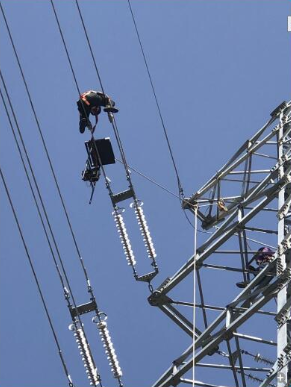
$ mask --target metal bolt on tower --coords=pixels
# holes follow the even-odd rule
[[[154,383],[152,387],[167,387],[182,384],[209,387],[289,386],[291,382],[291,322],[290,318],[291,268],[291,102],[284,102],[271,113],[271,118],[251,139],[247,140],[226,164],[199,190],[183,203],[183,207],[196,214],[205,233],[199,234],[199,243],[195,254],[171,277],[166,279],[149,298],[150,304],[160,309],[189,337],[189,346],[181,353],[173,353],[174,360],[166,372]],[[258,267],[251,260],[265,246],[272,252],[267,263]],[[193,273],[195,267],[197,302],[193,305]],[[196,314],[196,324],[193,328],[193,306]]]

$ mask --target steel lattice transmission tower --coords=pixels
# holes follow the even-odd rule
[[[290,283],[291,275],[291,130],[291,103],[284,102],[271,113],[271,118],[251,139],[247,140],[226,164],[196,193],[184,202],[184,207],[196,214],[205,233],[199,233],[199,241],[196,253],[171,277],[166,279],[149,298],[150,304],[160,309],[189,337],[189,347],[182,353],[173,354],[174,360],[166,372],[154,383],[153,387],[165,387],[183,384],[193,385],[193,374],[195,378],[195,386],[215,387],[234,386],[289,386],[291,377],[290,302],[291,287]],[[262,246],[268,246],[274,253],[270,262],[261,270],[247,266],[252,258]],[[193,302],[194,262],[195,268],[197,296],[195,306]],[[196,313],[195,336],[193,341],[193,304]],[[243,283],[244,288],[238,288],[237,283]],[[206,234],[205,241],[199,243]]]

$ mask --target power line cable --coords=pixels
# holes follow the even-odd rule
[[[88,285],[89,279],[87,273],[77,242],[68,213],[60,188],[54,169],[46,144],[41,128],[35,109],[32,99],[25,76],[20,61],[9,26],[7,20],[7,19],[2,5],[0,1],[0,7],[13,49],[18,65],[25,87],[26,91],[37,126],[42,142],[49,164],[57,189],[65,215],[74,243],[78,256],[80,262]],[[72,66],[71,67],[77,88],[79,90],[77,81],[73,70]]]
[[[75,316],[73,319],[73,325],[76,331],[81,331],[88,352],[92,362],[92,367],[96,367],[90,350],[89,345],[77,305],[60,253],[50,223],[35,176],[33,170],[17,120],[1,70],[0,69],[0,74],[15,122],[22,145],[26,155],[27,160],[39,197],[43,210],[57,254],[68,289],[66,288],[64,280],[56,260],[44,223],[30,179],[24,161],[22,154],[13,126],[3,95],[0,88],[0,93],[12,131],[25,171],[29,184],[41,221],[52,255],[53,260],[61,282],[63,287],[65,299],[70,312],[73,310],[72,305],[69,299],[71,296],[75,312]],[[87,280],[88,290],[91,296],[91,300],[95,302],[96,314],[100,321],[100,313],[97,304],[89,279]],[[102,387],[101,377],[96,368],[96,377],[98,380],[98,384]]]
[[[50,0],[50,1],[53,11],[57,24],[62,41],[66,54],[70,67],[74,80],[79,96],[81,95],[80,87],[79,87],[75,72],[72,63],[70,56],[64,36],[62,28],[60,22],[53,0]],[[107,176],[103,164],[102,164],[99,152],[97,148],[92,134],[93,145],[96,151],[98,160],[105,178],[106,186],[109,191],[110,195],[113,195],[109,182],[110,180]],[[105,95],[104,90],[100,76],[93,53],[90,43],[85,25],[83,19],[80,8],[78,6],[79,15],[82,21],[83,26],[86,36],[88,39],[90,50],[93,57],[95,67],[100,84],[100,85]],[[88,116],[85,109],[84,108],[84,113],[85,115],[88,120]],[[82,106],[84,106],[83,100],[81,99]]]
[[[75,1],[77,8],[81,21],[86,38],[94,66],[103,94],[105,94],[105,92],[100,74],[93,51],[90,40],[84,20],[80,6],[78,0],[75,0]],[[121,152],[122,161],[118,160],[117,161],[121,162],[124,166],[126,170],[127,173],[129,173],[128,168],[130,168],[126,161],[125,154],[120,136],[119,135],[118,129],[117,127],[115,118],[113,117],[111,122],[114,130],[117,142]],[[179,198],[179,197],[168,190],[161,186],[159,187],[161,188],[175,196]],[[152,181],[155,184],[159,186],[157,183]],[[150,181],[150,179],[144,176],[146,178]],[[141,175],[140,173],[136,171],[138,173]]]
[[[102,82],[100,74],[93,52],[89,37],[87,31],[84,21],[82,13],[79,5],[78,0],[75,0],[75,1],[78,11],[82,24],[86,38],[90,51],[93,61],[93,62],[97,76],[99,80],[100,86],[103,93],[104,95],[105,93],[104,88]]]
[[[135,168],[130,165],[128,165],[129,169],[133,171],[154,185],[155,185],[176,198],[179,199],[179,196],[172,192],[171,191],[144,174]],[[247,237],[246,239],[254,242],[259,244],[263,246],[266,246],[266,244],[262,242],[257,241]],[[184,213],[188,221],[192,228],[194,228],[193,224],[189,218],[185,210],[184,209]],[[213,234],[213,232],[208,232],[203,230],[197,229],[198,232],[208,234]],[[184,202],[192,206],[195,206],[190,202],[189,202],[185,199],[184,198]],[[114,159],[120,163],[124,163],[122,161],[116,158]],[[275,247],[267,245],[269,246],[268,247],[276,249],[275,248]],[[210,202],[214,201],[211,199],[209,199],[209,203]],[[215,226],[216,230],[217,229],[219,227]],[[249,244],[248,247],[250,248]]]
[[[98,67],[96,61],[91,44],[87,30],[82,13],[78,0],[75,0],[76,5],[78,12],[83,28],[86,38],[89,49],[94,66],[103,94],[106,95],[105,92]],[[123,146],[119,133],[116,121],[114,116],[112,115],[110,119],[114,132],[118,146],[119,147],[124,166],[126,171],[127,179],[129,182],[130,186],[132,186],[132,182],[131,181],[127,163]]]
[[[64,279],[57,262],[55,256],[53,248],[47,231],[41,211],[34,191],[25,162],[23,156],[19,143],[17,139],[16,135],[10,116],[2,91],[0,87],[0,93],[1,97],[5,110],[17,147],[22,163],[30,188],[37,210],[44,231],[55,266],[61,283],[64,290],[66,288]],[[30,170],[34,180],[35,185],[37,189],[39,198],[44,212],[46,214],[44,205],[34,174],[34,173],[25,147],[23,143],[24,149]],[[0,69],[0,76],[6,92],[9,102],[10,102],[5,83]],[[18,123],[14,114],[14,112],[12,109],[12,114],[13,114],[16,125],[18,128]],[[47,218],[48,225],[50,229],[50,223]]]
[[[55,7],[54,4],[55,3],[51,0],[50,1],[54,14],[58,27],[61,37],[65,50],[70,67],[74,80],[79,96],[81,93],[76,76],[72,63],[68,50],[62,29],[60,23]]]
[[[158,267],[155,259],[156,255],[149,231],[145,220],[143,212],[140,205],[140,202],[137,197],[134,188],[131,178],[129,168],[126,159],[124,150],[117,125],[114,115],[110,112],[108,112],[108,117],[113,129],[114,133],[119,149],[124,167],[127,179],[133,200],[133,205],[135,209],[136,217],[141,227],[140,229],[145,243],[145,246],[149,255],[152,260],[152,265],[155,271],[150,274],[158,275]],[[105,94],[100,75],[90,41],[78,1],[76,0],[76,4],[85,34],[98,79],[102,88],[103,95]],[[111,199],[113,204],[115,219],[120,219],[119,209],[113,199],[114,196],[102,165],[101,163],[102,170],[105,178],[107,188]],[[137,273],[134,267],[134,264],[129,265],[132,267],[134,276],[136,280],[141,280]],[[92,142],[99,159],[98,151],[92,132]],[[147,282],[150,282],[153,277],[149,276]],[[128,242],[126,240],[121,243],[127,245]],[[107,104],[111,105],[110,98]],[[118,220],[118,227],[121,227]]]
[[[115,378],[117,379],[120,387],[124,387],[121,380],[122,373],[115,352],[108,330],[107,325],[103,320],[104,313],[100,312],[97,307],[96,300],[91,287],[90,282],[84,267],[81,255],[79,253],[79,257],[83,267],[84,273],[86,277],[88,286],[88,291],[91,295],[91,301],[95,301],[96,309],[96,320],[94,317],[94,321],[97,322],[98,320],[97,326],[103,342],[103,346],[107,355],[108,360]],[[76,86],[79,96],[81,93],[75,73],[70,56],[61,26],[55,6],[53,0],[50,0],[51,4],[61,37],[66,53],[67,57]],[[98,161],[104,176],[107,188],[111,197],[112,197],[113,193],[110,186],[110,180],[107,176],[103,165],[101,159],[98,149],[96,145],[92,129],[92,142],[96,152]],[[95,61],[95,67],[97,74],[100,79],[100,83],[103,91],[104,91],[101,80]],[[82,104],[84,113],[89,122],[89,119],[84,106],[83,100],[81,99]],[[100,375],[99,380],[101,385]]]
[[[179,196],[174,193],[160,184],[155,181],[149,177],[139,171],[135,168],[130,165],[128,165],[129,169],[133,171],[142,177],[163,190],[168,193],[175,197],[175,198],[180,199]],[[116,158],[115,159],[115,160],[122,164],[124,163],[120,160]]]
[[[79,96],[81,96],[81,91],[79,87],[77,79],[72,63],[67,46],[58,16],[53,0],[50,0],[50,1],[53,11],[58,27],[60,34],[64,47],[69,64],[73,77]],[[82,99],[80,99],[81,105],[82,103],[83,112],[87,120],[88,120],[88,116],[86,110],[84,106],[84,103]],[[101,80],[100,79],[101,88],[102,86]]]
[[[184,198],[184,192],[181,183],[178,171],[171,146],[166,127],[161,110],[160,106],[155,89],[155,88],[149,67],[148,63],[143,46],[139,32],[136,21],[131,4],[130,0],[128,0],[128,4],[134,25],[136,33],[139,43],[144,61],[149,79],[153,93],[156,104],[161,122],[166,140],[169,151],[172,161],[176,176],[178,188],[179,190],[179,195],[181,202]]]
[[[179,192],[179,197],[181,203],[184,199],[184,194],[183,190],[176,165],[171,147],[164,122],[159,104],[150,72],[145,55],[139,34],[131,6],[129,1],[129,5],[138,37],[139,41],[142,51],[154,95],[166,139],[172,160],[176,175]],[[127,179],[131,188],[133,189],[133,187],[130,176],[129,169],[125,156],[125,154],[120,136],[116,122],[115,118],[112,114],[110,121],[111,122],[120,152],[122,158],[122,162],[125,168]],[[78,0],[75,1],[85,34],[87,42],[91,55],[96,72],[103,94],[105,94],[104,88],[92,48],[89,37],[81,10],[79,5]],[[111,196],[113,192],[110,190],[110,186],[106,177],[105,170],[102,168],[106,181],[106,185],[109,190]],[[188,222],[193,229],[194,227],[187,214],[183,207],[183,212]],[[60,32],[61,32],[64,45],[65,43],[61,29],[60,24],[58,23]],[[66,48],[67,55],[69,60],[68,50]],[[54,10],[56,18],[57,16],[55,10]],[[74,73],[71,65],[72,72]],[[99,151],[96,149],[97,153]]]
[[[62,41],[66,54],[69,64],[73,77],[79,96],[81,95],[81,92],[72,63],[70,56],[64,36],[62,28],[60,22],[53,0],[50,0],[50,1],[57,24]],[[106,184],[106,186],[109,191],[110,195],[114,195],[110,187],[109,181],[110,181],[107,176],[99,154],[99,152],[96,146],[95,141],[93,141],[93,145],[96,151],[98,160],[105,178]],[[104,88],[103,88],[99,72],[96,63],[95,59],[94,62],[95,67],[103,93],[104,93]],[[88,37],[88,35],[86,29],[80,9],[81,8],[78,8],[80,17],[82,21],[86,36]],[[82,99],[80,99],[81,103],[82,103],[83,111],[87,119],[88,121],[89,119],[86,110],[84,107],[84,103]],[[92,56],[93,54],[92,49],[90,45]],[[93,138],[93,133],[92,135],[92,140]]]
[[[35,282],[47,317],[54,339],[63,368],[64,371],[68,380],[69,387],[74,387],[73,383],[66,364],[60,345],[51,317],[46,304],[37,275],[35,271],[33,263],[27,247],[21,227],[10,195],[1,166],[0,171],[1,177],[6,193],[8,199],[10,204],[17,227],[23,244],[30,267],[32,271]]]
[[[44,214],[57,254],[62,270],[66,283],[71,294],[72,300],[75,307],[77,307],[68,277],[65,268],[51,225],[41,194],[30,160],[23,138],[20,129],[14,110],[3,76],[1,69],[0,71],[0,77],[2,81],[16,125],[17,129],[25,154],[33,179],[37,192]],[[44,230],[46,231],[41,213],[34,192],[24,161],[22,154],[9,114],[9,113],[2,93],[0,89],[1,96],[10,125],[23,164],[26,174],[38,211]],[[55,265],[57,271],[64,290],[65,290],[65,283],[56,260],[50,243],[49,245],[51,249],[52,255]],[[69,308],[71,306],[67,297],[66,298]],[[49,241],[48,235],[46,232],[47,240]]]
[[[152,179],[142,173],[136,169],[129,165],[127,165],[130,170],[132,170],[139,175],[150,182],[163,190],[178,199],[181,200],[180,197]],[[183,211],[183,212],[186,218],[186,219],[192,228],[194,228],[194,226],[184,208]],[[184,199],[184,202],[189,204],[189,205],[193,206],[193,204]],[[120,160],[116,158],[115,160],[123,164],[124,163]],[[204,233],[208,233],[202,230],[198,230],[198,232]]]

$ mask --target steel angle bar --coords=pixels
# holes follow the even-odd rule
[[[268,376],[265,379],[260,385],[259,387],[267,387],[269,386],[271,381],[275,378],[277,374],[283,367],[278,367],[278,366],[277,362],[276,362]],[[285,361],[284,366],[287,366],[290,361],[286,360],[288,361]]]
[[[218,311],[222,311],[226,308],[220,306],[216,306],[205,304],[195,304],[195,307],[198,308],[204,308],[208,310]],[[179,301],[172,301],[172,304],[176,305],[180,305],[189,307],[193,307],[193,303],[189,302]],[[260,314],[268,316],[277,316],[277,313],[268,311],[260,310],[258,310],[257,313]],[[236,311],[240,312],[245,310],[248,308],[238,307],[237,308],[233,308],[234,311]]]
[[[208,229],[214,226],[230,214],[233,214],[233,210],[237,210],[238,205],[242,208],[246,208],[249,204],[260,199],[261,197],[269,195],[269,192],[271,192],[274,186],[266,187],[272,183],[273,185],[273,180],[277,178],[278,170],[280,166],[278,162],[268,176],[266,176],[264,180],[248,191],[248,195],[240,200],[231,203],[228,207],[228,212],[221,212],[215,217],[207,221],[206,225],[203,228]],[[223,227],[226,222],[229,218],[227,218],[220,228]]]
[[[244,301],[245,303],[251,301],[256,298],[259,294],[264,293],[270,286],[269,282],[263,286],[259,286],[252,291],[252,293],[248,293],[241,297],[239,301],[239,302],[243,302]],[[227,306],[229,306],[229,307],[233,307],[232,306],[231,304]],[[243,304],[242,306],[244,306]],[[253,287],[254,289],[254,286]]]
[[[217,180],[221,179],[227,175],[250,156],[250,153],[256,152],[259,149],[269,140],[276,135],[276,133],[279,129],[279,125],[276,125],[272,130],[265,138],[258,142],[254,143],[252,147],[248,148],[248,144],[247,142],[244,149],[248,149],[247,153],[243,154],[240,158],[233,160],[233,164],[229,162],[218,171],[214,177],[199,190],[191,197],[187,200],[190,202],[194,201],[206,192],[216,184]]]
[[[199,348],[203,346],[203,348],[209,347],[209,343],[211,343],[217,339],[217,337],[219,337],[225,332],[225,328],[219,330],[216,334],[212,334],[215,329],[224,321],[226,320],[228,310],[226,308],[208,327],[205,331],[203,331],[197,339],[195,345],[195,349]],[[211,352],[211,351],[215,346],[216,345],[212,346],[207,353],[207,354]],[[192,353],[188,348],[188,356]],[[193,349],[193,347],[191,344],[190,348]],[[212,336],[213,340],[209,340]],[[207,346],[203,344],[207,342]],[[186,355],[186,352],[183,354]]]
[[[160,384],[165,382],[169,377],[169,376],[173,376],[177,373],[178,369],[174,361],[172,365],[163,375],[162,375],[156,383],[151,386],[154,387],[158,387]]]
[[[276,270],[280,272],[286,269],[287,265],[287,260],[285,254],[284,255],[286,249],[291,247],[290,242],[290,234],[291,230],[286,229],[284,218],[280,217],[278,221],[278,240],[280,259]],[[276,365],[280,370],[283,377],[287,382],[288,367],[284,366],[283,365],[285,355],[282,353],[287,344],[287,321],[283,318],[282,323],[278,323],[277,332],[277,360]],[[288,168],[284,162],[286,159],[286,155],[283,143],[284,131],[284,124],[279,129],[277,140],[278,140],[278,158],[280,162],[279,175],[281,176],[290,173],[291,166]],[[284,288],[280,289],[277,295],[277,309],[279,313],[281,309],[286,304],[287,298],[287,290],[285,286]],[[284,186],[278,196],[278,211],[282,208],[286,198],[285,196],[286,190]],[[280,115],[280,122],[283,124],[284,118],[282,112]]]
[[[253,170],[237,171],[233,171],[229,172],[229,175],[236,175],[240,174],[245,175],[246,173],[251,174],[256,174],[269,173],[270,171],[270,169],[265,169],[267,170]]]
[[[277,344],[277,343],[273,341],[267,340],[257,337],[248,335],[235,332],[234,331],[233,336],[238,337],[241,339],[248,340],[256,342],[273,346],[276,346]],[[261,312],[259,311],[255,312],[257,313]],[[274,315],[273,313],[272,315]]]
[[[239,340],[237,336],[234,336],[235,340],[235,342],[237,350],[238,357],[239,363],[239,367],[236,367],[235,364],[233,366],[234,370],[239,372],[238,373],[240,374],[243,385],[243,387],[247,387],[246,385],[245,376],[242,357]]]
[[[259,183],[254,187],[253,187],[249,190],[247,195],[246,197],[242,197],[242,199],[239,204],[243,206],[250,202],[250,199],[255,200],[259,199],[257,198],[259,197],[255,195],[259,193],[260,193],[263,188],[267,186],[270,182],[276,178],[277,178],[278,172],[279,166],[280,168],[280,163],[277,162],[273,167],[273,168],[268,171],[269,174]],[[230,211],[234,205],[235,205],[240,201],[237,201],[237,203],[233,203],[229,208],[228,206],[228,211]]]
[[[256,200],[260,196],[256,196],[256,194],[260,193],[262,196],[262,192],[260,192],[260,189],[265,186],[267,185],[270,180],[274,179],[274,174],[276,178],[276,176],[278,173],[280,167],[282,167],[282,164],[280,163],[276,163],[273,170],[265,179],[253,189],[249,196],[245,199],[243,203],[249,204],[253,199]],[[286,169],[286,173],[283,175],[287,176],[290,172],[291,168]]]
[[[289,121],[286,121],[283,125],[284,134],[283,141],[288,141],[288,136],[290,135],[291,129],[291,123],[290,118],[289,116]]]
[[[235,366],[234,362],[233,355],[230,345],[229,340],[226,340],[226,343],[229,356],[228,357],[229,362],[231,369],[231,370],[233,374],[235,385],[237,387],[239,387],[239,384],[237,374],[234,366]],[[246,387],[245,385],[242,387]]]
[[[231,255],[235,254],[239,254],[243,253],[245,254],[249,254],[253,255],[253,254],[257,253],[257,250],[247,250],[243,251],[237,250],[219,250],[212,253],[217,254],[231,254]]]
[[[271,208],[265,208],[260,211],[267,212],[273,212],[277,213],[278,211],[277,209]],[[252,207],[246,207],[248,206],[244,207],[244,209],[251,210],[254,208]]]
[[[216,369],[227,370],[231,369],[231,366],[222,364],[218,364],[202,363],[198,363],[197,362],[196,367],[212,368]],[[271,369],[267,368],[261,368],[244,366],[243,369],[245,371],[265,372],[265,373],[269,371]],[[236,370],[240,370],[240,367],[236,366],[235,367]]]
[[[244,151],[248,149],[249,145],[249,143],[253,143],[257,141],[257,140],[263,133],[276,119],[277,118],[271,118],[251,139],[246,141],[241,147],[219,171],[197,192],[207,191],[208,185],[210,184],[217,179],[217,177],[220,173],[231,165]]]
[[[256,194],[257,192],[258,191],[267,184],[267,182],[273,179],[274,179],[274,175],[276,178],[277,171],[279,167],[279,163],[276,163],[272,169],[264,171],[266,172],[264,173],[268,173],[268,177],[267,175],[263,180],[259,182],[257,186],[252,188],[253,189],[249,190],[248,198],[249,198]],[[234,174],[236,173],[234,172],[233,172]],[[228,210],[230,209],[229,207]],[[241,173],[243,173],[242,171]],[[225,174],[224,176],[226,176]]]
[[[269,173],[262,181],[258,182],[254,182],[250,180],[249,175],[247,182],[247,190],[246,188],[247,195],[235,196],[231,198],[235,200],[233,200],[228,207],[227,213],[223,212],[219,212],[215,218],[215,223],[231,213],[233,209],[235,209],[239,203],[247,200],[247,198],[253,198],[256,193],[261,191],[263,187],[267,186],[269,184],[273,184],[273,180],[277,177],[277,172],[280,165],[277,162],[271,169],[258,172],[263,173]],[[199,211],[199,219],[206,221],[211,216],[210,213],[206,216]],[[235,171],[230,174],[245,174],[244,170],[240,172]],[[249,189],[249,183],[254,183],[258,185]],[[245,179],[239,180],[245,185]],[[213,202],[217,202],[219,199],[213,199]],[[184,206],[184,208],[191,209],[189,206]],[[252,200],[256,200],[260,197],[257,197]],[[187,203],[189,203],[190,199],[187,199]],[[250,156],[248,160],[251,160],[251,154]],[[208,201],[211,202],[210,198]],[[193,214],[195,212],[192,210]],[[213,225],[214,223],[209,223]],[[199,202],[199,199],[196,201]],[[246,171],[249,172],[251,171]]]
[[[161,305],[163,306],[158,306],[161,311],[163,312],[173,321],[186,333],[191,337],[193,337],[193,324],[184,316],[173,307],[170,305]],[[197,329],[199,328],[195,328],[195,337],[197,338],[201,333],[202,332]]]
[[[207,314],[205,309],[205,305],[203,292],[202,283],[199,270],[197,271],[196,271],[198,287],[199,290],[200,300],[202,308],[203,321],[206,329],[208,325]],[[196,306],[195,307],[196,309]]]
[[[233,227],[233,225],[237,223],[236,216],[237,218],[237,212],[233,212],[225,221],[220,227],[216,229],[216,231],[209,237],[205,243],[201,245],[198,249],[199,252],[203,252],[204,251],[206,246],[210,245],[212,241],[213,241],[216,239],[228,230],[229,230],[229,227]],[[236,222],[232,224],[231,223],[231,222]]]
[[[270,188],[266,191],[263,194],[267,196],[264,200],[251,210],[248,214],[243,217],[241,221],[237,223],[236,227],[238,228],[243,226],[254,216],[261,210],[270,202],[274,199],[276,194],[284,185],[288,184],[290,177],[291,165],[287,170],[285,174],[283,176],[274,186]],[[209,240],[207,241],[198,250],[198,251],[203,249],[204,245],[208,245]],[[210,241],[215,238],[213,238],[213,237],[218,234],[216,233],[210,237]],[[188,266],[191,259],[187,262],[186,266],[187,265]],[[219,231],[223,225],[218,229]],[[245,202],[240,203],[243,205],[244,203]],[[192,258],[192,263],[193,261],[193,256]]]
[[[232,335],[232,332],[240,326],[251,316],[259,309],[264,305],[274,296],[273,291],[269,292],[271,293],[265,295],[255,302],[246,312],[241,315],[226,328],[216,337],[204,347],[200,351],[195,357],[195,363],[200,362],[209,352],[223,341],[228,335]],[[163,375],[163,379],[156,382],[152,387],[169,387],[178,384],[181,377],[192,368],[193,364],[193,358],[192,358],[182,365],[180,369],[176,371],[174,375],[169,372],[169,370]],[[196,342],[196,347],[200,345],[203,336],[205,336],[206,332],[213,329],[213,323],[208,329],[203,332]],[[216,327],[217,326],[217,322],[222,320],[227,315],[224,311],[215,322]],[[188,355],[192,354],[193,349],[192,344],[188,350]]]
[[[184,199],[183,198],[182,204],[182,208],[190,211],[194,214],[196,214],[196,210],[194,209],[196,204],[196,202],[190,202],[188,198]],[[197,212],[197,216],[199,220],[204,221],[207,219],[207,215],[206,217],[198,208]],[[210,211],[211,213],[212,206],[210,206]]]
[[[266,158],[277,160],[277,157],[270,156],[265,154],[259,153],[255,153],[257,152],[253,153],[253,155]]]
[[[241,273],[248,272],[248,270],[244,270],[240,268],[236,268],[228,266],[217,265],[211,264],[201,264],[202,267],[216,270],[229,271],[233,272],[237,272]]]
[[[240,250],[241,254],[240,254],[242,269],[243,277],[244,281],[248,281],[250,280],[250,276],[249,272],[246,272],[246,268],[248,263],[248,254],[243,253],[243,251],[247,250],[248,247],[246,241],[246,234],[245,229],[243,230],[238,232],[238,237]]]
[[[215,203],[220,199],[210,198],[212,199],[200,197],[197,201],[197,204],[214,203]],[[237,195],[235,196],[224,196],[224,201],[230,201],[236,199],[238,199],[242,196]]]
[[[286,314],[290,312],[291,306],[291,297],[289,296],[286,301],[286,302],[281,308],[278,312],[275,319],[278,323],[278,324],[282,323],[279,321],[282,319],[284,322],[285,318],[287,318]],[[289,291],[291,290],[290,288]]]
[[[286,120],[286,114],[291,112],[291,101],[286,105],[281,104],[273,113],[271,118],[250,140],[246,141],[227,163],[197,192],[190,197],[189,202],[196,204],[195,200],[202,201],[205,193],[212,195],[212,200],[208,199],[209,209],[204,210],[206,215],[199,211],[198,218],[205,221],[206,226],[213,226],[214,222],[210,224],[209,219],[222,223],[218,229],[197,251],[196,255],[191,257],[161,288],[161,292],[164,297],[192,271],[194,259],[198,269],[202,267],[217,269],[219,268],[203,263],[212,253],[224,254],[216,250],[225,242],[234,235],[241,234],[239,254],[243,254],[243,258],[247,261],[250,253],[247,243],[247,231],[256,231],[273,234],[273,230],[261,229],[249,226],[248,222],[252,219],[261,211],[267,210],[267,205],[277,197],[278,193],[283,190],[285,186],[291,182],[289,148],[283,144],[285,155],[271,170],[253,170],[250,161],[254,155],[273,159],[273,152],[268,156],[269,151],[262,146],[272,144],[279,146],[284,142],[271,141],[278,138],[284,127],[285,132],[291,131],[291,125]],[[278,344],[263,338],[237,333],[237,329],[255,314],[260,313],[274,317],[281,317],[272,312],[264,312],[260,308],[271,300],[290,280],[290,272],[288,277],[285,270],[281,276],[270,279],[267,275],[273,274],[278,255],[283,255],[287,249],[291,247],[290,236],[286,236],[286,228],[283,243],[279,242],[278,251],[271,263],[254,278],[251,282],[226,308],[220,307],[213,307],[202,302],[194,306],[204,310],[211,309],[220,312],[216,319],[200,334],[195,343],[196,355],[193,360],[193,348],[191,344],[154,385],[154,387],[166,387],[175,386],[180,383],[193,384],[193,380],[183,378],[196,362],[200,363],[202,358],[211,353],[220,343],[234,338],[239,347],[238,340],[247,340],[260,344],[275,346]],[[219,185],[222,179],[238,174],[243,165],[244,169],[244,178],[240,183],[243,190],[242,195],[227,203],[228,211],[223,213],[217,211],[216,203],[219,197]],[[175,309],[173,304],[189,306],[193,308],[193,303],[175,301],[171,300],[170,310],[167,303],[157,305],[161,308],[165,308],[166,314],[171,315],[172,320],[190,328],[186,317],[182,318],[184,311],[179,316],[174,313]],[[228,370],[232,370],[243,377],[243,373],[249,371],[257,371],[256,367],[244,367],[241,357],[239,365],[228,365]],[[261,180],[250,186],[249,178],[252,174],[267,173]],[[237,219],[236,211],[238,204],[241,210],[245,209],[249,211],[246,215],[242,213]],[[206,382],[195,381],[195,385],[215,387]],[[218,218],[211,218],[211,211],[217,212]],[[183,208],[189,208],[189,203],[185,200],[183,204]],[[269,246],[268,244],[251,239],[263,246]],[[285,201],[290,193],[286,187]],[[262,379],[252,378],[260,384]],[[281,215],[287,225],[286,215]],[[278,212],[278,209],[268,209],[273,212]],[[262,368],[264,373],[271,370]],[[251,379],[251,374],[244,374]],[[239,269],[242,273],[247,270]],[[281,308],[282,314],[286,310]],[[247,385],[243,379],[243,386]],[[276,245],[273,250],[278,250]],[[226,270],[226,267],[218,269]],[[274,122],[280,120],[279,124]]]
[[[221,181],[225,181],[234,182],[242,183],[245,181],[242,179],[234,179],[226,178],[222,178]],[[249,180],[249,183],[252,184],[258,184],[261,182],[256,180]]]
[[[277,314],[274,312],[262,310],[259,310],[255,313],[268,316],[274,316]],[[248,308],[242,307],[236,307],[232,309],[235,311],[233,312],[242,312],[246,310]],[[262,339],[258,339],[258,341],[262,341]]]
[[[242,218],[240,222],[236,222],[230,230],[228,231],[217,240],[213,244],[207,248],[207,243],[203,245],[205,251],[201,254],[197,253],[195,256],[196,263],[196,267],[199,268],[200,264],[206,259],[218,248],[235,233],[240,226],[243,226],[250,220],[263,208],[271,201],[273,200],[280,186],[281,181],[274,186],[270,192],[270,195],[262,200],[257,206]],[[194,255],[188,261],[170,280],[165,286],[162,293],[167,293],[187,276],[193,269]]]
[[[254,314],[273,297],[278,290],[278,285],[283,281],[279,277],[274,284],[269,287],[269,291],[260,298],[243,313],[230,323],[228,327],[221,331],[219,333],[216,337],[205,346],[202,349],[195,357],[195,362],[198,362],[202,359],[212,350],[219,345],[226,337],[233,335],[233,331],[243,324],[246,320]],[[175,375],[172,374],[172,366],[163,376],[163,380],[161,379],[154,384],[153,387],[168,387],[177,384],[179,378],[192,368],[193,363],[193,359],[190,360],[181,366],[180,370],[176,370]],[[199,348],[203,342],[209,335],[226,317],[227,310],[224,310],[217,318],[198,338],[196,342],[196,348]],[[192,353],[193,349],[192,345],[176,360],[176,364],[182,364]]]
[[[248,298],[251,294],[251,291],[266,277],[267,273],[273,270],[276,264],[276,262],[278,258],[278,254],[276,252],[274,258],[269,264],[269,265],[264,268],[249,284],[232,302],[227,305],[232,308],[236,306],[241,302]]]
[[[199,381],[195,380],[193,385],[193,380],[187,379],[180,379],[180,382],[187,384],[189,384],[193,386],[194,384],[194,386],[211,387],[226,387],[228,386],[217,385],[206,383]]]
[[[291,194],[290,194],[282,205],[278,212],[278,218],[281,219],[289,212],[291,204]]]
[[[251,231],[260,232],[262,233],[273,234],[277,235],[278,233],[277,229],[275,232],[275,230],[265,229],[254,227],[245,226],[244,229],[244,230]]]

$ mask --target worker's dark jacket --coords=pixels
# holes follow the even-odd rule
[[[106,106],[108,102],[108,97],[103,94],[103,93],[91,90],[82,94],[81,95],[79,100],[77,103],[78,109],[80,113],[81,119],[84,118],[88,118],[91,112],[92,107],[97,107]]]

